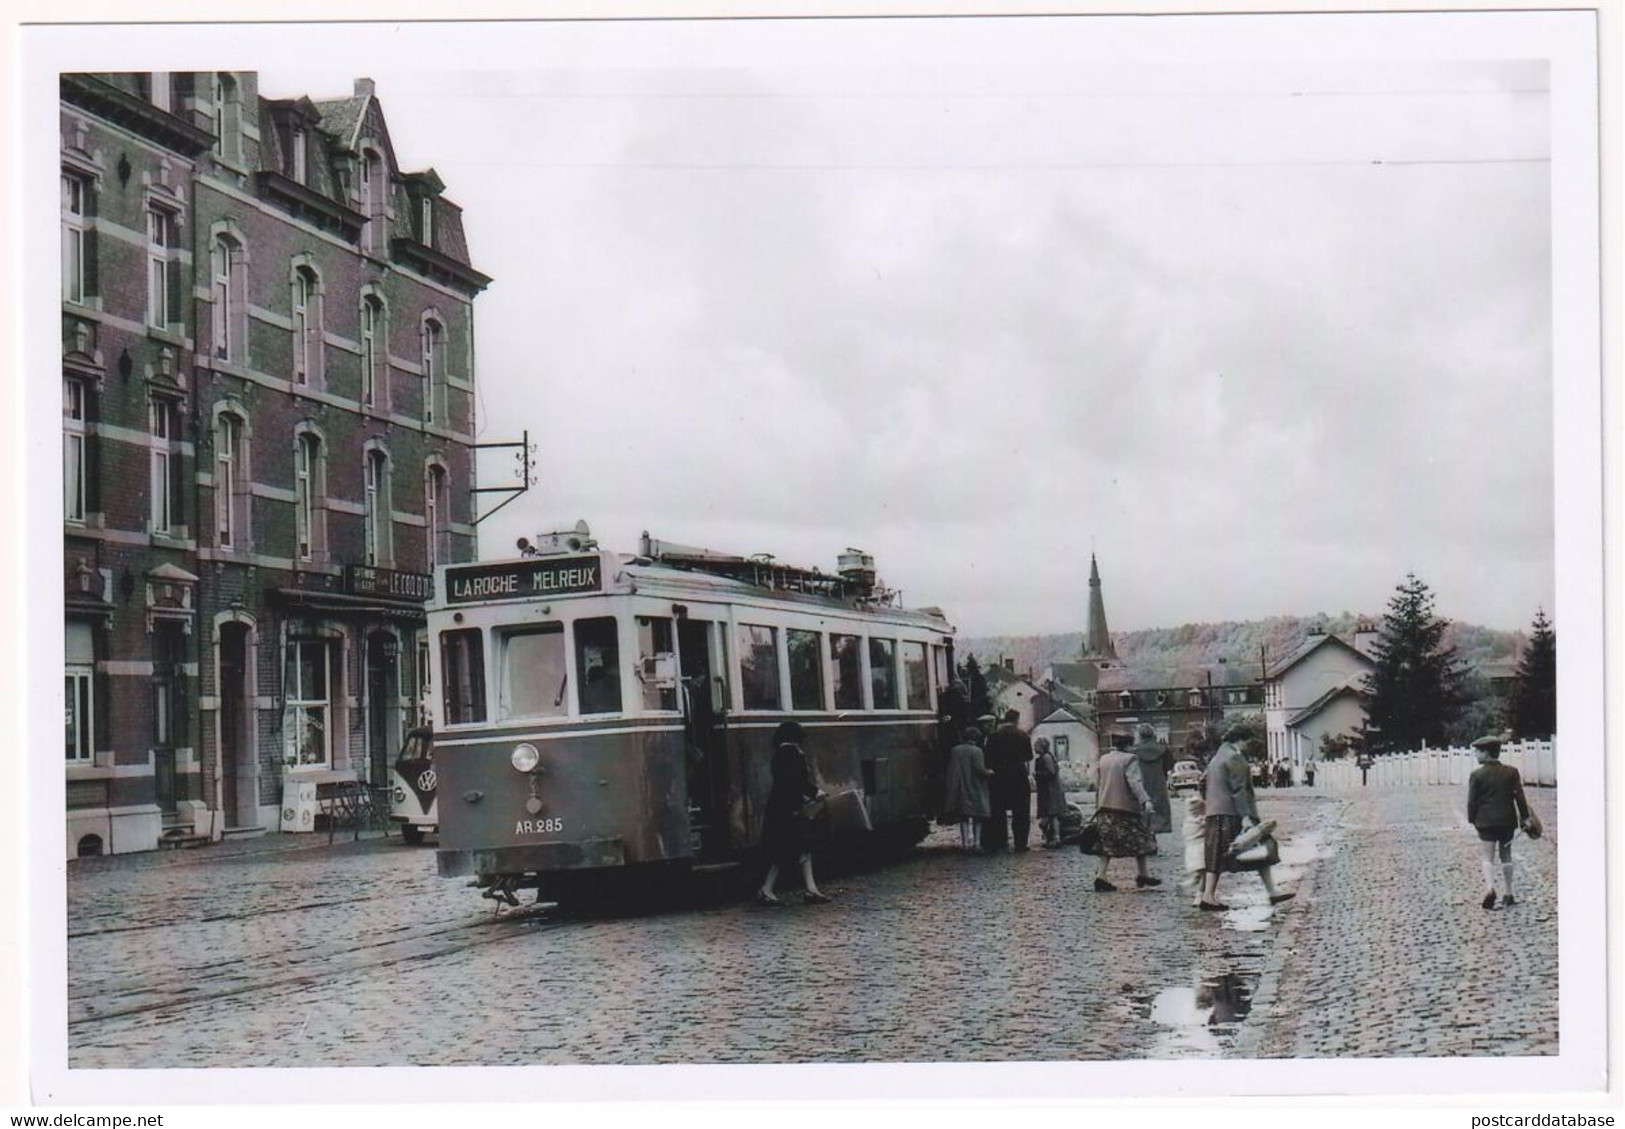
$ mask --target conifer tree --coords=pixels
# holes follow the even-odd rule
[[[1531,637],[1519,660],[1510,709],[1510,718],[1514,734],[1520,738],[1549,738],[1556,732],[1556,648],[1555,631],[1541,608],[1537,613],[1531,627]]]
[[[1460,706],[1462,670],[1453,649],[1443,643],[1447,622],[1434,614],[1434,596],[1426,583],[1409,573],[1391,598],[1372,651],[1376,666],[1365,678],[1365,694],[1373,751],[1408,751],[1424,744],[1443,745],[1448,725]]]
[[[962,673],[967,685],[973,720],[991,712],[993,707],[992,700],[985,677],[973,653],[968,655],[962,667]]]

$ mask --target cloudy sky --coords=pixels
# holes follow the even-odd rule
[[[481,528],[483,554],[504,555],[516,536],[587,520],[606,547],[633,549],[638,533],[829,568],[846,545],[866,548],[909,603],[941,605],[967,634],[1069,631],[1083,626],[1089,552],[1098,553],[1114,629],[1314,611],[1379,610],[1407,570],[1431,582],[1444,615],[1513,629],[1553,602],[1551,237],[1547,73],[1543,63],[1369,60],[1358,65],[1212,57],[1197,64],[867,65],[860,54],[841,66],[618,66],[427,73],[407,58],[369,64],[404,168],[436,167],[463,208],[474,262],[497,280],[476,306],[483,439],[510,440],[526,427],[539,448],[539,486]],[[355,69],[262,69],[262,94],[336,96],[349,90]]]

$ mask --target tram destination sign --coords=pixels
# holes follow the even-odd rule
[[[601,560],[596,555],[539,559],[499,565],[448,569],[446,573],[446,603],[454,604],[494,600],[511,600],[582,594],[602,590]]]

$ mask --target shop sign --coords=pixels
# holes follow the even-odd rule
[[[344,574],[345,591],[354,595],[422,601],[432,600],[434,590],[434,577],[430,574],[351,564],[346,566]]]

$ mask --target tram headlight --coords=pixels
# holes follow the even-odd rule
[[[521,743],[515,747],[510,757],[510,762],[516,771],[529,774],[539,765],[539,754],[537,749],[529,743]]]

